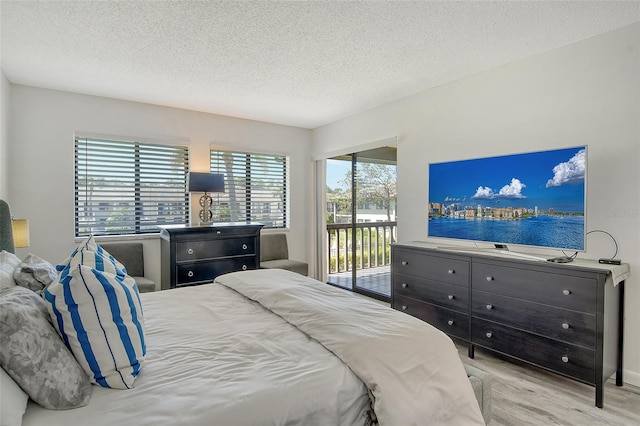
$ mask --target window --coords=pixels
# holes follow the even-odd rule
[[[76,137],[75,143],[75,237],[87,236],[91,234],[104,235],[140,234],[158,232],[156,225],[171,224],[187,224],[189,220],[188,212],[189,200],[186,188],[187,173],[189,169],[188,147],[82,138]]]
[[[212,207],[213,221],[254,221],[262,223],[268,228],[287,228],[288,188],[288,157],[284,156],[253,153],[210,150],[210,172],[225,174],[225,193],[213,194],[214,201]]]

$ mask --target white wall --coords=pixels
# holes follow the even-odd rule
[[[291,160],[290,181],[290,230],[288,234],[290,251],[296,259],[312,262],[308,252],[308,231],[311,227],[311,176],[310,158],[311,134],[309,130],[171,108],[16,85],[11,85],[11,92],[9,138],[10,142],[9,157],[6,165],[9,172],[8,196],[14,216],[30,219],[31,246],[27,249],[17,249],[17,255],[23,256],[31,252],[54,263],[62,261],[75,246],[74,235],[74,132],[141,138],[149,141],[186,143],[190,146],[191,168],[196,171],[209,171],[209,145],[213,143],[241,150],[261,151],[289,155]],[[160,280],[160,239],[141,239],[145,245],[145,272],[159,284]]]
[[[398,135],[398,232],[400,241],[426,240],[428,163],[588,144],[588,230],[603,229],[615,236],[619,246],[618,257],[631,264],[632,276],[626,283],[626,319],[624,357],[625,381],[640,386],[640,335],[636,327],[640,319],[640,23],[420,93],[314,130],[314,153],[331,152],[393,135]],[[613,244],[605,234],[595,233],[587,237],[588,252],[579,255],[585,258],[607,257],[613,255]]]
[[[7,200],[8,194],[8,132],[9,114],[10,92],[10,85],[3,71],[0,68],[0,199],[4,199]]]

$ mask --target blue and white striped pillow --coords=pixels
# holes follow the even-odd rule
[[[96,243],[92,234],[72,252],[71,255],[55,268],[64,276],[68,273],[69,269],[75,266],[80,265],[89,266],[98,270],[111,273],[118,275],[126,275],[126,268],[103,248]]]
[[[132,387],[142,365],[146,351],[144,335],[144,324],[142,308],[135,280],[126,274],[117,261],[99,246],[89,246],[90,239],[75,250],[65,264],[58,267],[60,271],[58,278],[43,292],[54,325],[84,370],[90,377],[92,382],[104,387],[127,389]]]
[[[48,307],[56,328],[84,370],[90,377],[92,382],[104,387],[123,389],[132,388],[135,380],[142,366],[146,349],[144,335],[144,323],[141,305],[135,282],[130,276],[119,276],[83,265],[79,265],[70,270],[65,279],[54,282],[45,290],[44,297],[49,302]]]

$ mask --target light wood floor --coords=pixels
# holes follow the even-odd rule
[[[525,364],[512,362],[476,347],[474,360],[467,357],[467,344],[456,341],[462,361],[487,372],[492,375],[492,421],[489,426],[567,425],[586,426],[640,426],[640,388],[626,384],[622,387],[615,387],[615,380],[609,380],[605,386],[603,410],[595,407],[595,388]]]

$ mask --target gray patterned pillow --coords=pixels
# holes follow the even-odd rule
[[[31,253],[30,252],[16,268],[13,273],[13,277],[17,285],[27,288],[39,294],[48,285],[57,277],[57,272],[54,266],[45,260]]]
[[[92,389],[88,378],[49,321],[49,316],[44,300],[32,291],[19,286],[0,290],[0,364],[4,369],[36,403],[47,409],[68,409],[86,405],[89,401]]]

